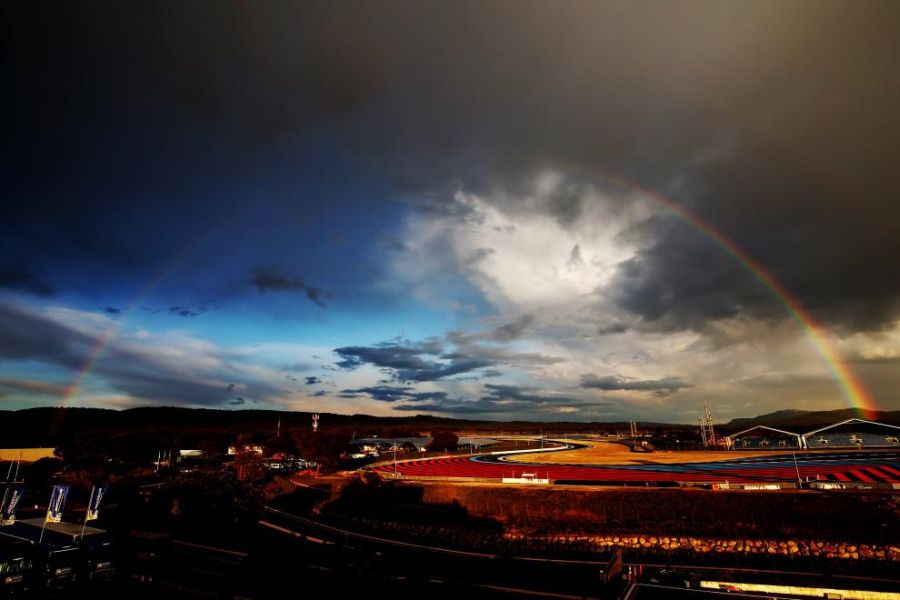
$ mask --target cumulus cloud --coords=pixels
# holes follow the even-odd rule
[[[91,377],[137,401],[146,403],[200,406],[222,406],[233,388],[223,377],[233,377],[236,371],[247,376],[243,388],[261,400],[277,397],[278,390],[267,383],[268,375],[248,365],[238,369],[231,362],[227,353],[206,342],[181,336],[160,336],[144,339],[126,334],[114,335],[117,325],[106,316],[67,309],[35,310],[4,300],[0,305],[0,358],[12,361],[34,361],[62,369],[61,376],[74,377],[75,373],[89,367]],[[82,385],[88,387],[92,384],[88,379]]]

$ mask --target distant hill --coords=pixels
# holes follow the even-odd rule
[[[782,410],[750,418],[735,418],[722,427],[726,429],[736,431],[759,425],[764,425],[802,432],[853,418],[872,420],[895,425],[900,425],[900,411],[880,411],[868,415],[859,409],[850,408],[825,411]]]
[[[56,446],[65,440],[99,434],[113,437],[141,432],[149,437],[164,435],[181,439],[185,444],[205,434],[234,437],[242,433],[262,432],[273,436],[280,419],[282,431],[311,431],[311,413],[263,410],[226,410],[167,407],[145,407],[122,410],[91,408],[70,408],[43,407],[11,411],[0,411],[0,443],[4,447]],[[358,436],[384,435],[401,430],[423,432],[441,428],[470,432],[543,433],[548,434],[628,431],[628,423],[564,422],[543,423],[524,421],[503,422],[455,419],[430,415],[417,415],[390,417],[320,413],[320,427],[323,431],[330,429],[349,429]]]
[[[0,411],[0,447],[56,447],[63,442],[102,436],[113,438],[122,436],[179,439],[185,446],[210,437],[235,439],[241,433],[273,435],[280,419],[283,432],[310,432],[311,413],[262,410],[226,410],[165,407],[147,407],[119,410],[92,408],[65,408],[43,407],[10,411]],[[440,428],[449,428],[458,432],[561,435],[568,433],[612,433],[629,430],[628,422],[552,422],[463,420],[429,415],[386,417],[321,413],[320,425],[322,430],[347,429],[357,436],[396,434],[400,431],[425,432]],[[783,410],[750,418],[736,418],[726,424],[716,424],[717,432],[731,433],[757,425],[765,425],[803,432],[854,417],[863,417],[861,411],[853,409],[826,411]],[[640,422],[638,426],[645,430],[679,431],[696,430],[696,425]],[[875,420],[900,426],[900,411],[876,413]]]

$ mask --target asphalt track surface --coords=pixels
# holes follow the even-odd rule
[[[797,482],[798,476],[803,480],[859,483],[868,484],[900,484],[900,451],[873,452],[850,452],[817,452],[796,454],[796,464],[793,455],[763,456],[719,461],[667,464],[656,464],[648,459],[647,464],[631,465],[601,465],[555,464],[535,462],[528,463],[505,461],[503,456],[454,457],[407,461],[377,466],[372,471],[388,474],[396,472],[404,476],[499,479],[504,478],[520,478],[529,473],[538,478],[548,478],[556,483],[614,485],[619,484],[734,483]]]

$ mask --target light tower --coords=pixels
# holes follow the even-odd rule
[[[314,433],[316,433],[318,429],[319,421],[319,417],[320,417],[318,413],[314,413],[312,416],[312,428]]]
[[[716,437],[714,431],[713,425],[713,421],[709,409],[708,402],[704,400],[704,417],[706,425],[708,443],[712,445],[716,445]]]

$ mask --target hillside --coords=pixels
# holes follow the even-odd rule
[[[242,433],[258,433],[273,435],[280,419],[283,431],[310,431],[311,413],[263,410],[225,410],[164,407],[145,407],[123,410],[91,408],[64,408],[45,407],[0,412],[0,421],[3,425],[2,447],[51,447],[80,436],[108,435],[112,437],[141,434],[148,437],[177,436],[187,440],[208,435],[233,438]],[[320,426],[322,430],[343,429],[358,437],[370,435],[393,435],[400,431],[423,432],[446,427],[459,432],[486,433],[511,433],[559,435],[566,433],[614,433],[628,430],[627,422],[559,422],[545,423],[525,421],[508,422],[455,419],[430,415],[391,417],[321,413]],[[794,430],[805,431],[853,417],[862,417],[861,411],[852,409],[827,411],[784,410],[749,418],[737,418],[726,424],[717,424],[717,431],[729,433],[761,424]],[[638,426],[645,430],[677,431],[687,433],[696,430],[696,425],[665,424],[640,422]],[[876,413],[875,419],[883,422],[900,425],[900,411]]]
[[[735,431],[759,425],[765,425],[773,427],[803,431],[817,428],[852,418],[868,419],[900,426],[900,411],[880,411],[868,415],[859,409],[837,409],[839,410],[821,411],[783,410],[750,418],[735,418],[723,427]]]

